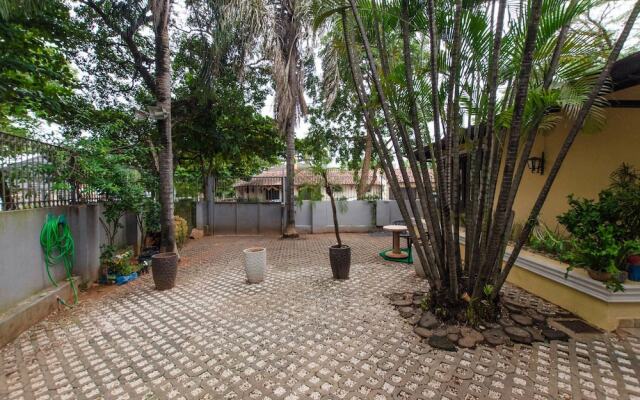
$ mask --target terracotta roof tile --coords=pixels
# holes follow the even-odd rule
[[[248,181],[239,181],[233,187],[246,186],[265,186],[280,185],[282,179],[285,175],[285,170],[284,166],[275,166],[253,177]],[[328,168],[327,173],[329,182],[338,185],[355,185],[354,172],[337,168]],[[314,174],[309,167],[301,167],[296,169],[294,181],[296,186],[307,184],[318,184],[322,182],[320,176]]]

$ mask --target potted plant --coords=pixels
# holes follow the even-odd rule
[[[348,246],[343,244],[340,236],[339,227],[337,216],[337,209],[334,194],[334,188],[329,182],[326,168],[322,168],[318,171],[322,178],[325,190],[330,200],[335,234],[337,243],[329,247],[329,255],[332,272],[334,279],[339,279],[341,280],[349,278],[351,255],[351,248]]]
[[[586,235],[577,239],[572,239],[572,247],[568,254],[567,259],[570,265],[567,269],[565,276],[574,268],[585,268],[591,278],[598,281],[604,282],[609,290],[616,291],[624,290],[621,284],[625,278],[621,276],[621,261],[624,257],[624,252],[623,245],[614,238],[613,227],[606,225],[600,225],[593,234]]]
[[[640,240],[636,239],[636,240],[627,241],[624,245],[625,249],[625,253],[627,265],[628,278],[633,281],[640,281]]]
[[[263,281],[266,269],[267,258],[266,253],[266,248],[260,247],[253,247],[243,250],[244,256],[244,266],[248,283],[259,283]]]

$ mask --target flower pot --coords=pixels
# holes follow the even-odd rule
[[[254,247],[243,250],[244,256],[244,266],[248,283],[259,283],[263,281],[265,273],[267,257],[265,248],[258,247]]]
[[[330,263],[334,280],[335,279],[349,279],[350,264],[351,258],[351,247],[342,244],[342,247],[338,247],[338,245],[334,245],[329,248]]]
[[[636,266],[640,266],[640,255],[632,255],[627,258],[627,263],[630,265]]]
[[[629,279],[632,281],[640,281],[640,264],[636,264],[632,265],[629,265],[627,269],[628,269]]]
[[[167,290],[174,287],[177,274],[178,261],[178,257],[177,253],[167,252],[165,253],[159,253],[152,256],[152,276],[157,290]]]
[[[589,269],[587,269],[589,276],[596,281],[605,282],[612,280],[613,276],[611,273],[603,271],[596,271]],[[620,271],[616,277],[615,277],[617,282],[622,283],[626,281],[628,277],[627,271]]]

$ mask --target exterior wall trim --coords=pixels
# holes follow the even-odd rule
[[[608,303],[640,303],[640,284],[636,283],[626,284],[624,292],[611,292],[601,283],[590,278],[584,271],[576,270],[572,271],[565,280],[565,271],[566,265],[558,261],[547,258],[541,255],[533,255],[526,251],[522,251],[516,262],[516,266],[524,269],[541,276]],[[504,258],[505,262],[511,254],[511,248],[507,247]],[[463,245],[465,242],[465,238],[461,232],[460,240]]]

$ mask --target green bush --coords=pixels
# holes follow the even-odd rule
[[[528,243],[529,247],[537,251],[548,254],[564,262],[567,258],[567,254],[571,247],[571,243],[570,240],[562,236],[557,230],[555,231],[550,230],[545,224],[541,225],[538,225],[533,231]]]
[[[623,164],[611,174],[611,183],[609,187],[599,193],[597,201],[589,199],[579,199],[570,194],[569,199],[569,210],[557,219],[564,226],[571,235],[571,247],[567,253],[566,261],[570,263],[567,273],[575,267],[587,268],[595,271],[611,273],[613,278],[607,285],[609,289],[615,291],[623,289],[617,279],[620,270],[626,268],[626,257],[640,247],[640,175],[633,167]]]
[[[103,267],[108,275],[128,275],[134,272],[134,267],[131,263],[130,260],[133,255],[133,251],[129,250],[118,253],[117,252],[114,246],[107,245],[103,247],[103,250],[100,257],[101,263]]]
[[[581,239],[597,233],[601,224],[611,227],[613,237],[620,242],[637,239],[640,234],[640,174],[627,164],[623,164],[611,174],[611,183],[609,187],[599,193],[598,200],[580,199],[572,195],[569,196],[569,210],[557,219],[575,239]]]
[[[176,244],[180,250],[186,242],[188,235],[188,225],[187,221],[183,218],[179,216],[174,216],[175,234]]]

